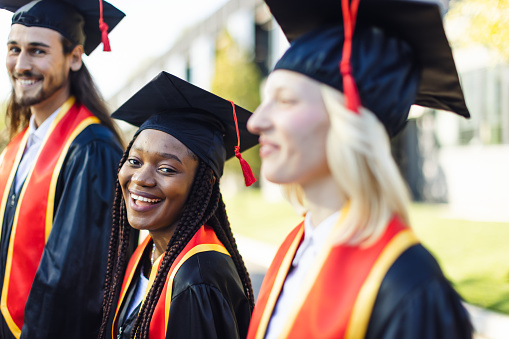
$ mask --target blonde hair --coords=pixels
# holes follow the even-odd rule
[[[393,214],[397,215],[405,224],[409,223],[407,210],[410,198],[407,187],[391,154],[389,138],[383,125],[372,112],[364,108],[360,107],[360,114],[356,114],[350,111],[345,107],[342,93],[335,89],[320,83],[322,97],[330,119],[330,128],[326,144],[327,160],[340,194],[348,204],[348,208],[343,210],[342,225],[339,232],[336,236],[336,243],[348,243],[353,245],[372,242],[382,234]],[[283,187],[284,194],[294,207],[301,212],[305,211],[305,197],[302,188],[297,184],[288,184]]]

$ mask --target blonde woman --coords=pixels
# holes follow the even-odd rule
[[[472,328],[460,298],[450,285],[432,255],[421,245],[409,226],[407,189],[390,152],[389,137],[398,133],[404,126],[411,104],[418,102],[434,107],[442,105],[460,114],[468,116],[454,66],[440,69],[444,82],[450,81],[457,87],[435,103],[429,100],[431,94],[422,92],[422,86],[436,82],[438,90],[445,85],[427,73],[432,66],[408,41],[393,33],[364,22],[354,27],[358,1],[342,3],[343,24],[322,25],[299,37],[299,32],[305,31],[332,12],[337,1],[294,2],[266,1],[289,39],[297,37],[267,79],[263,102],[248,122],[248,130],[260,136],[262,164],[262,173],[269,181],[283,185],[290,201],[305,214],[305,220],[291,232],[281,246],[264,280],[251,321],[247,338],[472,338]],[[441,15],[435,5],[429,3],[404,14],[418,24],[419,29],[434,32],[443,28],[427,18],[419,21],[419,14],[434,9],[439,20]],[[449,46],[441,40],[433,51],[451,56]],[[397,24],[403,29],[409,20]],[[368,14],[359,10],[359,19]],[[295,14],[291,21],[288,13],[285,9]]]

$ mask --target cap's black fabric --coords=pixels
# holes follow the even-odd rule
[[[233,111],[232,103],[177,77],[165,72],[161,72],[113,113],[112,117],[122,120],[139,127],[138,133],[146,129],[154,129],[163,131],[175,137],[185,145],[212,168],[218,177],[222,176],[224,162],[235,154],[234,150],[238,143]],[[245,126],[251,113],[240,106],[235,105],[235,109],[240,136],[240,152],[258,144],[258,137],[248,132]]]

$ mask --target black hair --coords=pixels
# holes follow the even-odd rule
[[[163,289],[169,270],[177,257],[195,234],[204,224],[212,227],[218,238],[230,254],[242,282],[245,293],[252,309],[254,305],[254,297],[250,278],[241,256],[237,248],[230,226],[219,186],[219,180],[208,165],[199,159],[198,165],[190,193],[185,205],[183,213],[170,240],[153,284],[140,310],[131,333],[131,338],[147,338],[151,319],[157,302]],[[113,212],[113,221],[108,258],[103,305],[103,317],[99,338],[105,338],[108,321],[113,305],[117,302],[118,292],[127,262],[127,252],[130,234],[130,226],[126,216],[126,209],[119,181],[117,180]],[[119,171],[126,161],[135,137],[128,146],[119,165]]]

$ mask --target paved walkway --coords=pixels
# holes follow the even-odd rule
[[[245,261],[252,280],[255,297],[256,298],[266,270],[270,264],[276,252],[277,248],[271,245],[240,236],[235,236],[239,250]],[[509,339],[509,315],[500,314],[471,305],[465,304],[466,308],[470,314],[472,322],[476,331],[475,339]]]

